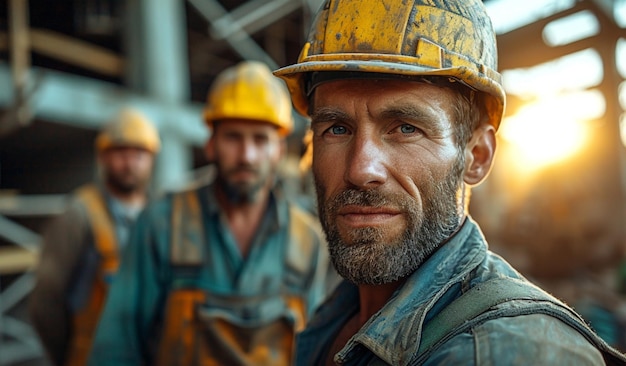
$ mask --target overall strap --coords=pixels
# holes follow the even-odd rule
[[[202,265],[203,261],[205,237],[204,229],[202,225],[202,217],[199,199],[195,190],[182,192],[174,193],[172,197],[172,235],[170,245],[170,263],[175,267],[198,267]]]
[[[155,366],[191,366],[195,364],[193,351],[196,347],[197,341],[195,314],[195,308],[206,301],[206,294],[195,286],[203,262],[204,246],[204,232],[199,199],[195,190],[173,193],[171,197],[172,206],[171,217],[171,230],[169,259],[172,269],[173,278],[166,301],[163,326],[158,348]]]
[[[451,303],[424,326],[419,349],[414,365],[421,364],[437,349],[452,337],[467,331],[487,321],[503,317],[536,314],[544,314],[559,319],[576,330],[602,352],[604,358],[608,365],[618,364],[622,365],[626,363],[626,356],[610,346],[595,333],[578,314],[563,303],[529,282],[511,278],[496,278],[477,285]],[[498,305],[521,299],[515,308],[507,307],[495,307]]]
[[[114,224],[109,214],[102,192],[95,185],[86,185],[76,191],[77,196],[86,208],[93,236],[95,249],[102,258],[98,267],[99,274],[94,280],[90,288],[90,293],[85,305],[73,314],[72,329],[72,336],[68,346],[66,366],[78,366],[85,365],[92,345],[92,340],[108,291],[108,284],[105,279],[106,275],[115,273],[119,265],[119,256]]]
[[[87,185],[78,189],[76,193],[87,209],[88,217],[94,237],[96,251],[102,256],[102,269],[106,272],[115,272],[119,265],[118,245],[115,231],[115,227],[107,208],[105,200],[101,191],[95,185]]]

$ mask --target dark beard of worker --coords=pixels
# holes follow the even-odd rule
[[[412,198],[408,200],[406,195],[396,194],[384,194],[377,190],[364,190],[348,189],[323,203],[324,189],[316,182],[320,220],[326,234],[332,262],[340,275],[355,284],[379,285],[396,281],[411,274],[445,241],[456,231],[461,223],[463,205],[458,203],[457,193],[461,185],[461,172],[463,168],[463,161],[461,156],[445,179],[439,183],[431,182],[422,190],[423,215]],[[339,208],[351,204],[370,206],[389,206],[401,208],[407,214],[407,229],[398,237],[390,242],[382,242],[386,235],[385,229],[370,227],[353,230],[350,234],[350,245],[346,244],[339,234],[335,219]]]
[[[266,183],[264,179],[259,180],[252,183],[233,183],[228,181],[223,175],[219,175],[216,180],[216,183],[220,188],[224,194],[228,202],[234,205],[248,204],[253,203],[257,200],[259,192]]]
[[[111,172],[106,172],[105,175],[106,184],[112,191],[122,195],[128,195],[143,189],[147,186],[147,180],[140,179],[139,177],[135,176],[131,173],[120,173],[117,175]]]

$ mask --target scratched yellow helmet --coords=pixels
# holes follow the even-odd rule
[[[217,120],[242,119],[268,122],[278,127],[281,135],[287,135],[293,130],[293,124],[292,107],[288,92],[282,81],[274,76],[265,64],[255,61],[244,61],[233,67],[226,69],[217,77],[210,90],[207,97],[207,106],[204,113],[205,122],[210,126]]]
[[[327,0],[317,15],[297,63],[275,71],[275,75],[284,79],[290,91],[295,108],[304,115],[308,114],[308,99],[316,83],[316,77],[323,77],[324,72],[339,72],[343,71],[414,76],[440,76],[464,84],[482,95],[491,123],[497,128],[501,122],[505,101],[505,94],[501,84],[501,77],[497,70],[497,54],[495,32],[481,0],[390,0],[384,1],[362,0]]]
[[[106,125],[96,138],[95,145],[96,149],[100,152],[113,147],[130,146],[142,148],[155,154],[160,150],[160,140],[158,132],[151,121],[143,114],[139,111],[132,108],[124,108]]]

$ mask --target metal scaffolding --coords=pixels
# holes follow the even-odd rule
[[[191,0],[184,2],[164,0],[132,0],[124,2],[123,21],[125,48],[125,56],[75,37],[29,25],[29,2],[25,0],[11,0],[6,4],[10,27],[6,33],[0,31],[0,51],[5,50],[10,56],[8,64],[0,62],[0,107],[4,111],[0,118],[0,138],[38,119],[97,130],[121,107],[131,105],[141,110],[156,123],[163,141],[163,148],[156,162],[155,182],[158,189],[165,190],[182,186],[193,176],[191,147],[203,145],[208,135],[201,119],[202,103],[190,100],[186,6],[191,5],[210,24],[206,32],[216,42],[225,42],[240,58],[261,60],[275,68],[278,64],[252,36],[299,9],[309,15],[320,6],[322,0],[250,0],[228,10],[229,1]],[[28,323],[10,315],[11,310],[25,299],[33,286],[34,278],[32,270],[36,264],[41,239],[37,233],[19,224],[19,217],[49,217],[62,212],[64,205],[64,195],[22,195],[18,194],[0,194],[0,236],[9,246],[0,247],[0,275],[18,275],[8,287],[0,281],[0,343],[0,366],[41,358],[44,353]],[[106,76],[124,80],[123,86],[103,80],[32,66],[30,56],[32,52]]]
[[[298,39],[303,38],[312,17],[324,0],[192,0],[182,1],[160,0],[99,0],[123,3],[122,22],[125,53],[121,54],[82,39],[29,24],[29,0],[11,0],[6,3],[9,27],[6,32],[0,30],[0,49],[9,55],[7,62],[0,61],[0,138],[37,120],[41,120],[96,130],[109,120],[121,107],[131,105],[141,110],[156,123],[163,141],[163,148],[156,163],[155,182],[158,190],[165,190],[184,186],[193,174],[192,148],[201,146],[209,135],[201,119],[203,103],[190,97],[190,86],[194,81],[189,69],[204,68],[207,75],[214,75],[239,59],[252,59],[262,61],[275,68],[284,64],[285,44],[278,42],[261,43],[258,34],[264,32],[282,39],[294,37],[288,30],[277,36],[272,30],[279,22],[299,12]],[[65,195],[36,195],[4,194],[0,190],[0,238],[10,244],[0,248],[0,366],[4,366],[42,358],[43,352],[29,323],[11,316],[11,311],[27,297],[35,282],[32,270],[36,264],[41,239],[38,234],[17,222],[24,217],[49,217],[62,212],[65,200]],[[579,47],[599,46],[605,60],[614,59],[614,43],[618,37],[625,38],[624,31],[608,27],[612,32],[609,40],[604,34],[558,49],[541,46],[538,40],[546,20],[499,37],[501,67],[511,68],[534,64],[570,52]],[[76,66],[102,77],[89,77],[33,66],[31,56],[34,52],[68,65]],[[606,77],[602,87],[607,96],[607,119],[618,121],[617,78]],[[612,8],[614,0],[583,0],[574,9],[590,9],[608,25],[606,10]],[[191,11],[196,12],[209,26],[197,37],[189,34],[189,25],[186,16]],[[621,152],[613,156],[610,166],[623,167]],[[224,51],[231,58],[220,64],[216,53]],[[15,276],[10,286],[2,284],[2,275]],[[533,52],[538,58],[529,60],[530,47],[541,47]],[[609,62],[604,68],[613,74],[615,68]],[[616,137],[616,124],[606,136]],[[111,83],[110,78],[120,79],[122,83]],[[614,141],[607,149],[614,148],[620,143]],[[207,58],[215,62],[204,66]]]

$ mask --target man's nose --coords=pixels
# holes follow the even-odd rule
[[[249,163],[253,162],[257,159],[259,154],[258,147],[254,142],[253,140],[249,139],[244,139],[242,143],[241,159],[245,162]]]
[[[376,187],[383,184],[387,181],[388,175],[385,161],[386,157],[381,141],[377,141],[365,136],[355,136],[350,150],[344,177],[345,181],[357,187],[368,189]]]

